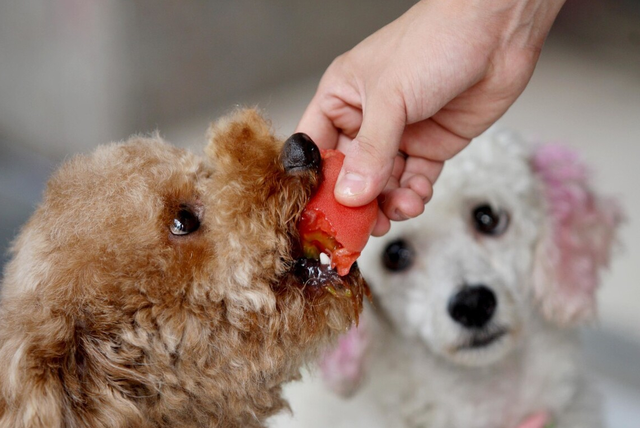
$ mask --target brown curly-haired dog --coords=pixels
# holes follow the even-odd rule
[[[139,138],[98,148],[91,156],[78,156],[67,163],[51,178],[43,202],[14,243],[13,258],[5,272],[0,320],[0,428],[115,427],[130,428],[165,427],[261,427],[266,418],[287,405],[281,397],[281,383],[297,378],[299,367],[315,355],[336,334],[346,329],[357,316],[366,287],[355,267],[345,279],[308,261],[296,263],[299,251],[296,221],[318,182],[320,156],[314,144],[302,136],[293,136],[284,144],[273,137],[267,123],[254,110],[244,110],[213,125],[203,158],[166,144],[158,138]]]

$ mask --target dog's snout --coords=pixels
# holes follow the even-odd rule
[[[453,320],[465,327],[470,328],[481,328],[487,324],[493,316],[497,306],[497,299],[493,291],[484,285],[478,285],[474,286],[469,286],[465,287],[451,298],[448,305],[448,311]]]
[[[295,133],[285,141],[282,151],[281,158],[284,169],[288,172],[311,170],[319,173],[321,166],[321,157],[320,150],[309,136],[303,133]]]

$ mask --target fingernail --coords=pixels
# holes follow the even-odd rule
[[[408,220],[410,217],[398,209],[395,209],[394,212],[394,216],[393,220],[397,221],[401,221]]]
[[[336,188],[337,192],[345,196],[356,196],[362,194],[366,189],[367,184],[364,177],[359,174],[352,172],[346,172],[338,181]]]

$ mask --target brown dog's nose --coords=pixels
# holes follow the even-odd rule
[[[284,167],[287,172],[291,172],[307,170],[314,170],[317,174],[321,168],[321,157],[320,150],[309,136],[303,133],[295,133],[285,141],[281,154],[281,160]]]

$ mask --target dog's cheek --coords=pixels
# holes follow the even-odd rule
[[[214,250],[205,240],[195,237],[192,239],[184,240],[187,242],[173,242],[171,246],[171,256],[167,265],[168,276],[175,279],[177,283],[181,284],[185,287],[194,282],[202,282],[209,275],[208,268],[212,263]],[[174,241],[170,237],[170,241]]]

